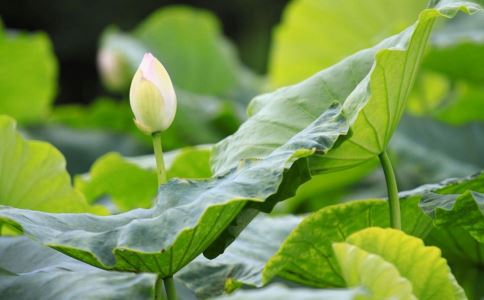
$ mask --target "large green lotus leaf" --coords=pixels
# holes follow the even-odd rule
[[[371,226],[388,227],[389,223],[388,210],[388,203],[383,200],[367,200],[365,201],[357,201],[326,207],[305,218],[288,237],[279,250],[268,262],[263,271],[263,282],[265,283],[277,276],[309,286],[320,287],[343,287],[344,283],[331,249],[331,242],[343,242],[350,234]],[[419,203],[425,195],[431,192],[442,194],[449,194],[462,193],[469,189],[478,192],[484,192],[484,173],[467,178],[452,180],[446,180],[439,184],[425,185],[413,190],[401,193],[402,226],[403,232],[423,238],[432,230],[432,219],[419,208]]]
[[[484,194],[473,191],[468,191],[461,194],[447,194],[443,195],[435,193],[429,193],[424,196],[420,204],[421,209],[432,217],[436,226],[457,227],[461,227],[465,230],[479,242],[484,243]]]
[[[212,261],[200,256],[177,273],[176,278],[182,282],[202,299],[222,294],[224,291],[229,292],[243,285],[247,285],[259,287],[263,286],[262,276],[261,272],[270,257],[276,253],[280,245],[296,225],[301,221],[301,217],[291,216],[271,217],[264,215],[258,215],[248,226],[232,244],[226,249],[224,253]]]
[[[276,27],[270,59],[269,72],[271,84],[275,86],[281,86],[296,83],[333,64],[345,57],[359,50],[373,46],[383,39],[401,31],[414,22],[421,10],[425,8],[428,1],[424,0],[411,0],[407,1],[387,0],[343,1],[319,0],[299,0],[291,2],[284,12],[282,24]]]
[[[368,252],[356,246],[346,243],[334,243],[333,248],[334,252],[347,286],[352,287],[356,287],[363,286],[368,291],[370,295],[360,296],[360,299],[376,300],[383,299],[415,300],[417,299],[412,292],[412,283],[401,275],[395,266],[378,255]]]
[[[446,258],[453,273],[459,283],[464,289],[470,300],[478,300],[484,298],[484,286],[481,284],[484,277],[484,271],[482,267],[484,264],[484,244],[478,242],[464,230],[458,227],[448,228],[434,228],[425,240],[425,244],[434,245],[441,249],[443,257]]]
[[[247,224],[247,215],[237,216],[242,208],[248,204],[246,212],[251,213],[291,196],[299,185],[308,178],[307,162],[304,158],[316,151],[325,152],[332,146],[339,136],[347,131],[346,121],[341,114],[341,107],[334,106],[309,126],[263,160],[247,161],[223,176],[202,180],[174,179],[159,187],[157,203],[151,209],[138,209],[113,216],[100,217],[87,214],[51,214],[5,207],[0,210],[0,219],[22,230],[27,235],[35,238],[44,244],[100,268],[136,272],[154,272],[166,276],[172,275],[202,252],[227,228],[227,241],[222,241],[216,245],[217,251],[222,251]]]
[[[398,230],[387,228],[369,228],[353,234],[346,239],[346,242],[366,251],[379,256],[397,268],[400,275],[410,281],[412,286],[412,292],[416,297],[416,299],[466,299],[464,292],[457,283],[449,268],[445,259],[441,257],[441,251],[436,247],[426,247],[421,239],[407,235]]]
[[[265,283],[277,276],[309,286],[320,287],[341,287],[345,285],[332,250],[332,242],[343,242],[350,234],[371,226],[379,226],[384,227],[389,226],[388,205],[385,200],[362,200],[327,207],[305,218],[301,223],[289,236],[278,251],[267,263],[263,272],[263,282]],[[402,200],[402,222],[404,231],[417,236],[425,236],[431,227],[430,219],[420,212],[417,205],[419,197],[412,197]]]
[[[217,19],[210,12],[181,6],[174,6],[156,11],[135,28],[134,35],[142,41],[161,61],[167,69],[175,84],[181,88],[196,93],[217,95],[225,94],[236,86],[238,62],[232,47],[223,36]]]
[[[230,295],[221,296],[213,299],[214,300],[258,300],[262,299],[269,300],[291,300],[295,299],[302,300],[353,300],[360,299],[359,297],[365,292],[360,289],[321,290],[305,288],[289,288],[279,284],[275,284],[263,289],[253,290],[242,290]]]
[[[430,185],[421,200],[419,205],[423,212],[433,219],[433,224],[439,228],[446,228],[450,229],[459,228],[468,232],[473,238],[482,243],[484,242],[484,173],[481,172],[464,179],[449,180],[439,185]]]
[[[300,218],[290,217],[270,218],[259,216],[243,231],[237,240],[227,248],[225,253],[213,260],[209,260],[199,257],[178,273],[178,278],[203,298],[216,295],[224,291],[230,291],[244,285],[260,287],[266,284],[272,277],[277,276],[292,280],[303,284],[321,287],[330,286],[344,286],[338,267],[330,247],[331,241],[345,241],[342,237],[370,226],[388,226],[388,206],[385,200],[367,200],[363,201],[355,201],[326,208],[306,218],[299,228],[295,230],[280,251],[276,252],[283,239],[288,235],[292,228],[300,222]],[[484,175],[459,180],[445,181],[440,184],[423,186],[415,190],[403,193],[402,210],[405,231],[432,241],[436,228],[432,229],[431,219],[425,216],[418,207],[419,200],[429,191],[435,191],[451,193],[471,188],[476,190],[483,189]],[[479,255],[474,252],[476,241],[468,246],[457,246],[457,249],[464,248],[471,253],[467,259],[467,253],[452,261],[473,260],[475,268],[479,263]],[[331,283],[324,283],[325,279],[333,279]],[[263,247],[254,247],[254,245],[263,245]],[[431,236],[427,237],[429,231]]]
[[[38,33],[28,34],[20,32],[10,33],[6,33],[0,32],[0,114],[7,114],[15,118],[21,122],[33,122],[43,120],[50,110],[56,92],[57,84],[57,63],[51,43],[48,37],[43,33]]]
[[[423,63],[424,68],[442,73],[454,80],[462,79],[471,81],[478,84],[484,83],[484,75],[482,71],[484,67],[484,59],[482,55],[484,51],[484,13],[481,12],[466,18],[458,18],[436,30],[431,42],[432,46]]]
[[[71,179],[65,168],[65,161],[61,153],[54,147],[46,143],[38,141],[26,141],[16,130],[16,123],[12,118],[0,115],[0,204],[14,207],[53,212],[81,212],[96,211],[101,213],[105,210],[90,207],[82,195],[71,186]]]
[[[435,19],[439,16],[452,17],[460,10],[471,13],[480,9],[478,5],[468,2],[441,1],[437,8],[426,9],[421,13],[417,22],[401,33],[386,39],[375,47],[361,51],[333,66],[296,85],[288,87],[254,98],[248,108],[250,117],[235,134],[217,144],[214,150],[213,162],[215,174],[220,175],[236,166],[240,160],[250,158],[255,159],[264,157],[295,134],[302,130],[329,107],[334,102],[340,102],[351,127],[349,134],[340,140],[337,146],[327,154],[310,157],[309,163],[313,174],[350,168],[372,159],[385,150],[386,146],[397,126],[406,106],[406,100],[411,90],[419,64]]]
[[[75,187],[83,193],[89,202],[94,202],[103,196],[109,196],[111,201],[115,204],[118,210],[123,211],[138,208],[147,208],[151,206],[157,192],[157,186],[156,163],[153,155],[139,157],[125,158],[117,153],[108,153],[97,160],[93,165],[89,174],[75,177]],[[210,146],[200,146],[196,147],[190,147],[165,153],[165,164],[168,178],[178,177],[179,178],[207,178],[211,177],[209,162],[210,152]]]
[[[87,299],[152,299],[155,276],[151,274],[134,274],[104,271],[75,260],[51,249],[44,247],[24,237],[1,237],[0,242],[0,297],[5,300],[37,299],[42,300]]]

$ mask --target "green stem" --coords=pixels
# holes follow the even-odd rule
[[[166,300],[163,289],[163,281],[162,277],[158,274],[156,280],[154,290],[154,300]]]
[[[167,295],[167,299],[170,300],[177,300],[176,290],[174,285],[174,281],[172,276],[167,277],[163,278],[165,289]]]
[[[166,183],[167,179],[165,168],[161,138],[161,132],[156,132],[152,134],[154,152],[156,160],[157,168],[158,181],[159,185]]]
[[[167,179],[163,155],[162,143],[161,138],[161,132],[156,132],[152,134],[153,145],[157,168],[158,182],[159,185],[166,183]],[[154,289],[154,300],[165,300],[164,292],[162,287],[164,282],[166,292],[169,300],[176,299],[176,295],[172,281],[170,287],[167,286],[171,283],[167,279],[162,278],[160,274],[158,274],[156,280]]]
[[[386,181],[388,196],[389,207],[390,213],[390,219],[391,227],[397,229],[401,229],[401,222],[400,205],[396,180],[392,165],[386,151],[383,151],[379,156],[380,162],[384,172]]]

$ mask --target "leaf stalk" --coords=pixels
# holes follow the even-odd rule
[[[163,280],[167,297],[168,300],[177,300],[176,290],[175,288],[174,281],[172,276],[167,277],[163,278]]]
[[[154,152],[157,168],[158,184],[161,185],[167,182],[167,178],[164,161],[162,145],[161,136],[161,132],[154,132],[152,135],[153,144]],[[174,284],[173,277],[171,276],[163,278],[162,279],[161,274],[158,274],[156,280],[154,289],[154,300],[164,300],[166,299],[163,292],[162,286],[164,285],[165,290],[166,294],[168,300],[177,300],[176,291]]]
[[[154,300],[166,300],[163,290],[163,281],[162,277],[158,273],[156,280],[154,288]]]
[[[397,185],[394,171],[392,166],[391,161],[386,151],[383,151],[379,156],[380,161],[385,177],[387,188],[389,207],[390,217],[390,221],[391,227],[397,229],[401,230],[401,220],[400,203],[398,193],[398,189]]]
[[[156,132],[152,134],[153,145],[157,168],[158,181],[159,185],[166,183],[167,179],[163,155],[162,143],[161,138],[161,132]]]

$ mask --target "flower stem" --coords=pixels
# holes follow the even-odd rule
[[[163,289],[163,281],[162,277],[158,274],[156,280],[154,288],[154,300],[166,300]]]
[[[168,300],[177,300],[176,290],[175,288],[174,281],[172,276],[167,277],[163,278],[163,280],[167,297]]]
[[[163,155],[162,143],[161,138],[161,132],[156,132],[152,134],[153,145],[157,168],[158,182],[159,185],[166,183],[167,179]],[[154,289],[154,300],[165,300],[164,292],[162,287],[164,282],[166,292],[169,300],[176,299],[176,293],[174,288],[172,276],[171,279],[171,284],[167,278],[162,278],[160,274],[158,274],[156,280]]]
[[[397,185],[396,181],[395,176],[391,162],[385,150],[379,156],[380,162],[383,169],[386,181],[388,197],[389,206],[390,214],[390,221],[391,227],[397,229],[401,229],[401,222],[400,205]]]
[[[167,179],[165,168],[161,138],[161,132],[156,132],[152,134],[154,152],[157,166],[157,170],[158,180],[159,185],[166,183]]]

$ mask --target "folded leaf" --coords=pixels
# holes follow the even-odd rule
[[[429,193],[424,196],[420,203],[420,206],[425,213],[432,217],[436,226],[453,227],[461,227],[465,230],[479,242],[484,244],[484,194],[482,193],[471,191],[467,191],[460,195],[454,194],[449,194],[443,195],[435,193]]]
[[[461,1],[441,1],[436,8],[430,8],[422,11],[416,23],[399,34],[386,39],[375,47],[361,51],[333,66],[322,71],[302,82],[253,99],[249,107],[249,118],[236,133],[215,146],[213,157],[214,174],[221,175],[237,165],[242,159],[261,159],[283,144],[295,134],[302,130],[336,101],[342,104],[344,113],[348,120],[350,128],[349,134],[339,140],[338,145],[326,154],[317,153],[309,161],[312,174],[323,173],[353,167],[372,159],[384,151],[401,118],[406,106],[406,101],[413,85],[417,71],[435,19],[439,16],[450,18],[456,15],[459,9],[470,14],[481,9],[476,3]]]
[[[346,242],[370,253],[377,255],[389,263],[395,266],[401,276],[408,280],[411,284],[413,293],[417,299],[427,300],[433,299],[437,300],[442,299],[466,299],[464,292],[457,283],[448,266],[446,260],[441,257],[441,253],[438,248],[425,246],[422,240],[405,234],[395,229],[369,228],[353,234],[346,239]],[[367,269],[366,272],[370,271],[366,276],[372,276],[371,271]]]
[[[205,180],[189,180],[175,179],[160,187],[157,203],[151,209],[138,209],[114,216],[98,217],[86,214],[50,214],[10,208],[0,209],[0,219],[17,227],[47,245],[80,260],[101,268],[137,272],[154,272],[166,276],[172,275],[206,249],[237,216],[248,201],[255,204],[249,211],[258,211],[257,204],[270,206],[276,204],[271,202],[289,197],[303,180],[308,177],[306,160],[302,159],[318,151],[323,152],[333,145],[337,138],[347,130],[345,119],[341,115],[341,107],[334,107],[262,161],[246,161],[222,177],[216,177]],[[244,228],[248,222],[242,218],[232,222],[231,234],[239,234],[237,224],[242,223]],[[217,249],[223,249],[228,245],[220,242]],[[295,185],[283,185],[283,179]]]
[[[405,278],[401,276],[397,268],[378,255],[370,253],[356,246],[346,243],[334,243],[333,249],[347,286],[352,287],[362,286],[368,290],[368,296],[361,296],[361,299],[387,299],[414,300],[418,299],[412,294],[412,283]]]

